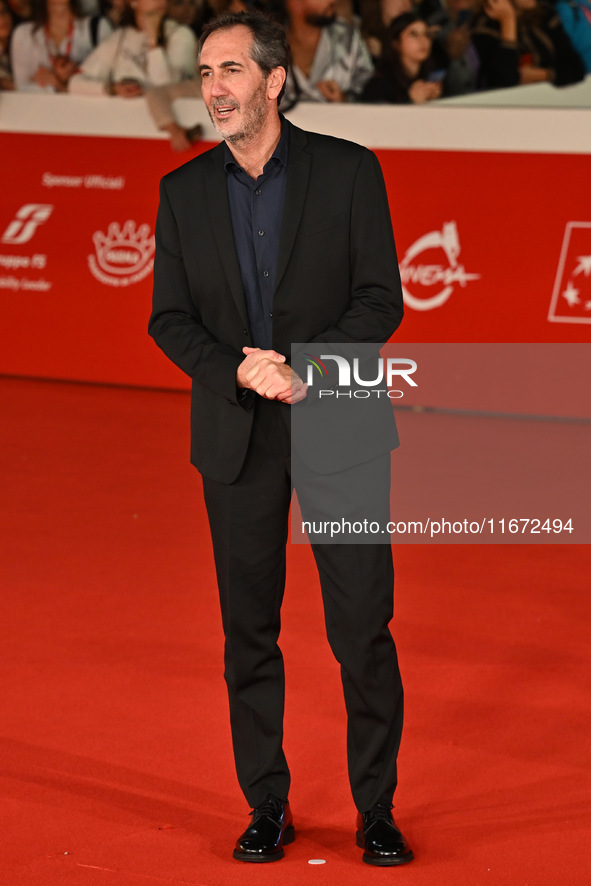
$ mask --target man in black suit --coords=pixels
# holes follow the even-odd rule
[[[290,343],[386,342],[402,318],[402,297],[385,188],[377,159],[370,151],[351,143],[301,131],[279,116],[278,109],[290,53],[281,27],[262,16],[244,13],[220,17],[207,28],[201,43],[200,64],[204,102],[224,142],[163,178],[157,225],[153,311],[148,330],[162,350],[192,378],[192,462],[202,474],[213,543],[225,636],[225,677],[228,689],[234,752],[239,783],[254,812],[252,822],[238,840],[233,856],[244,861],[264,862],[278,860],[295,835],[288,799],[290,776],[282,745],[284,685],[283,662],[278,645],[291,488],[290,410],[306,407],[307,386],[289,363]],[[341,667],[348,718],[349,779],[358,811],[357,838],[367,864],[403,864],[414,856],[390,815],[402,721],[402,689],[394,643],[388,627],[393,608],[393,570],[390,544],[339,545],[315,544],[329,640]],[[395,444],[395,430],[373,460],[389,467],[389,451]],[[355,469],[356,454],[345,449],[340,468]]]

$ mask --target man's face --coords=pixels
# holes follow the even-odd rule
[[[261,132],[276,101],[267,97],[267,79],[249,53],[253,38],[249,29],[241,24],[231,28],[216,31],[208,37],[203,46],[200,61],[200,69],[202,80],[202,95],[215,129],[229,143],[249,142]]]

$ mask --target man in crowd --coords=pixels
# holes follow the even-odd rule
[[[259,14],[223,15],[208,26],[202,39],[200,58],[203,99],[223,142],[163,178],[156,234],[153,311],[149,329],[159,347],[192,378],[192,461],[202,474],[213,544],[225,637],[225,670],[236,768],[240,785],[253,811],[251,824],[238,839],[233,857],[250,863],[280,860],[295,834],[289,800],[290,774],[283,748],[284,671],[278,641],[284,584],[288,518],[292,488],[289,422],[291,410],[307,407],[307,386],[288,363],[291,342],[354,343],[386,341],[402,319],[402,297],[387,199],[380,167],[373,153],[355,144],[298,130],[277,112],[288,70],[289,50],[282,28]],[[356,839],[368,864],[397,866],[414,857],[391,815],[404,703],[395,647],[389,628],[394,605],[391,544],[314,544],[330,644],[340,664],[347,710],[349,778],[358,814]],[[340,459],[354,471],[358,454],[344,447]],[[376,459],[388,464],[395,430]]]
[[[288,108],[299,100],[341,102],[354,100],[360,96],[373,71],[373,67],[368,49],[356,23],[337,18],[335,0],[286,0],[287,21],[286,26],[292,57],[292,64],[287,80],[283,107]]]

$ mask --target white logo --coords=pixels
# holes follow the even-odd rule
[[[142,223],[137,229],[134,221],[127,220],[121,229],[116,221],[110,224],[106,235],[99,231],[94,233],[93,240],[95,247],[95,255],[88,255],[89,270],[102,283],[117,287],[130,285],[144,279],[152,270],[155,245],[153,235],[150,236],[150,226]]]
[[[29,242],[33,237],[36,231],[37,227],[44,223],[51,216],[54,206],[47,204],[25,204],[18,211],[13,221],[9,224],[2,237],[1,242],[6,244],[17,245],[23,244]]]
[[[464,266],[458,263],[458,257],[461,250],[456,223],[452,221],[443,225],[442,231],[433,231],[419,238],[407,251],[400,265],[400,272],[405,303],[415,310],[425,311],[440,307],[448,300],[454,289],[454,284],[458,283],[464,288],[469,281],[480,279],[481,274],[470,274],[466,272]],[[447,264],[422,264],[415,261],[424,251],[442,249],[447,259]],[[434,294],[432,287],[439,286],[443,287]]]
[[[568,222],[566,225],[553,293],[548,316],[549,322],[578,323],[591,323],[591,222]]]
[[[414,360],[406,358],[377,358],[377,369],[371,370],[375,377],[368,379],[361,378],[359,357],[353,358],[352,365],[348,359],[341,355],[327,354],[321,354],[319,358],[311,354],[303,354],[307,363],[307,385],[311,387],[314,383],[314,370],[319,373],[321,380],[327,377],[329,373],[324,361],[331,360],[337,364],[338,372],[338,387],[351,388],[351,370],[355,382],[362,387],[351,391],[336,391],[332,389],[319,391],[319,399],[331,396],[364,399],[371,397],[372,392],[379,398],[384,393],[389,399],[396,399],[403,396],[403,392],[398,390],[391,390],[394,378],[402,377],[407,384],[412,387],[417,387],[417,383],[410,377],[417,370],[417,364]],[[388,388],[375,388],[384,381]],[[376,389],[371,391],[367,388]]]

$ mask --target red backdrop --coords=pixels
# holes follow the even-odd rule
[[[0,358],[0,373],[162,387],[186,387],[188,380],[160,354],[145,332],[150,309],[153,235],[159,177],[180,163],[166,142],[134,139],[1,133],[0,149],[14,160],[0,169],[2,204],[0,215],[0,304],[4,335]],[[395,339],[408,342],[585,342],[591,339],[591,156],[379,150],[387,185],[407,300],[406,318]]]

